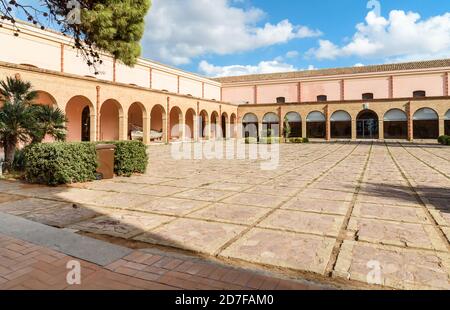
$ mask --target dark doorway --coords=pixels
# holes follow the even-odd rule
[[[225,114],[223,114],[221,118],[222,135],[222,136],[224,139],[228,138],[227,135],[227,129],[226,131],[227,125],[227,118]]]
[[[357,120],[357,139],[379,139],[379,128],[378,117],[376,113],[370,110],[366,110],[368,111],[363,111],[358,115]]]
[[[414,115],[413,120],[413,129],[414,139],[437,139],[439,135],[439,120],[438,115],[433,109],[429,108],[422,108],[417,111]]]
[[[83,109],[82,113],[81,132],[81,140],[84,141],[90,141],[90,110],[89,106],[87,106]]]

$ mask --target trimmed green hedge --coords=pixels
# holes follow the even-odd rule
[[[146,152],[147,147],[143,142],[139,141],[111,141],[107,142],[103,142],[100,144],[114,144],[116,147],[115,156],[114,171],[116,175],[121,176],[130,176],[134,173],[145,173],[148,163],[148,156]]]
[[[25,178],[28,182],[51,185],[53,186],[63,184],[92,181],[96,178],[96,171],[97,165],[95,144],[89,143],[60,143],[42,143],[29,145],[23,150],[23,154]]]
[[[438,139],[438,142],[443,145],[450,145],[450,136],[444,135],[442,137],[441,135]]]
[[[146,153],[146,147],[141,141],[110,141],[112,142],[91,143],[87,142],[75,143],[64,143],[66,142],[33,144],[24,148],[17,160],[18,165],[23,165],[24,175],[26,180],[31,183],[47,184],[53,186],[57,185],[92,181],[96,179],[97,159],[96,144],[113,144],[116,146],[114,167],[115,174],[119,176],[130,176],[134,173],[144,173],[148,164],[148,157]]]
[[[288,143],[299,144],[304,143],[308,143],[309,141],[309,139],[307,138],[295,137],[297,138],[288,138],[287,141]]]

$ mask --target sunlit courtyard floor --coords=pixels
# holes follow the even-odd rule
[[[53,188],[25,185],[18,182],[0,181],[0,211],[49,225],[94,234],[136,241],[145,244],[174,248],[205,256],[212,256],[231,264],[259,266],[292,276],[319,278],[369,284],[402,289],[450,289],[450,148],[436,145],[368,142],[337,142],[274,146],[259,159],[239,158],[234,152],[224,153],[223,158],[193,152],[182,156],[181,146],[155,145],[149,147],[150,162],[148,172],[144,175]]]

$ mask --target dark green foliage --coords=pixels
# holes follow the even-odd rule
[[[291,143],[298,144],[303,143],[307,143],[309,142],[308,138],[295,137],[297,138],[292,138],[288,139],[288,142]]]
[[[33,143],[39,143],[43,141],[46,135],[53,137],[57,141],[65,141],[66,137],[66,128],[65,124],[67,121],[65,114],[59,108],[51,106],[43,105],[34,105],[30,107],[34,115],[35,121],[30,131],[30,135]]]
[[[134,173],[144,173],[147,167],[148,163],[148,156],[146,152],[147,148],[143,142],[139,141],[113,141],[111,142],[102,142],[102,144],[114,144],[116,147],[115,156],[114,171],[116,175],[121,176],[130,176]]]
[[[53,186],[61,184],[65,184],[91,181],[95,179],[95,174],[97,166],[97,162],[95,144],[91,143],[65,143],[60,142],[56,143],[40,143],[27,146],[23,151],[23,155],[25,163],[25,178],[28,182],[51,185]]]
[[[91,43],[100,49],[108,52],[127,65],[134,65],[141,52],[140,42],[144,33],[144,19],[151,5],[151,0],[99,0],[97,1],[86,2],[87,6],[82,11],[80,28],[86,42]]]
[[[438,139],[438,142],[443,145],[450,145],[450,136],[444,135],[442,137],[441,135]]]

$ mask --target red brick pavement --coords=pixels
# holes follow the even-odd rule
[[[169,254],[156,255],[137,250],[125,257],[105,267],[99,266],[85,261],[79,260],[81,267],[81,285],[68,285],[66,278],[68,271],[66,263],[74,258],[50,249],[0,234],[0,289],[21,289],[25,290],[50,289],[103,289],[122,290],[129,289],[150,290],[181,289],[238,290],[247,289],[251,290],[260,289],[294,289],[298,290],[311,289],[318,289],[322,287],[266,276],[260,273],[236,269],[194,258],[173,256]]]

